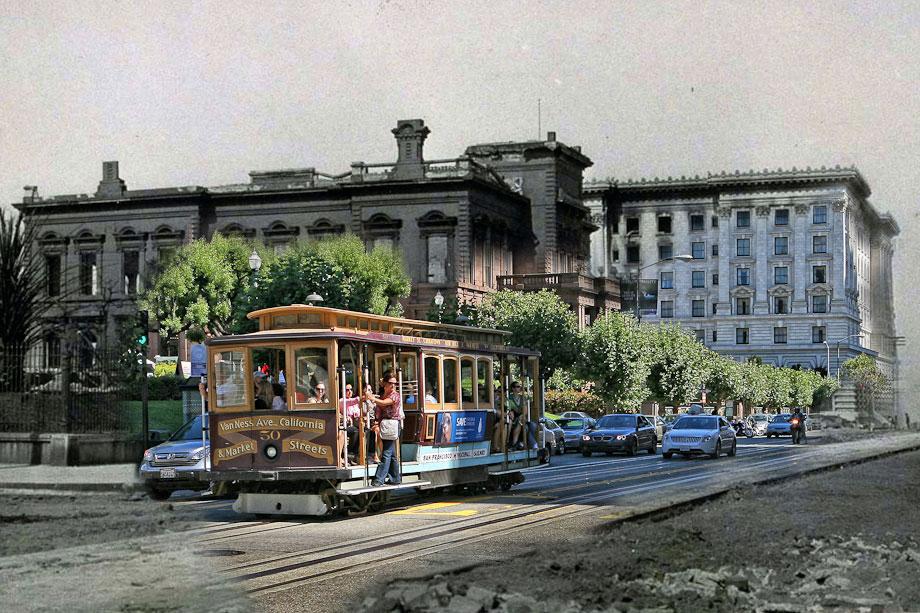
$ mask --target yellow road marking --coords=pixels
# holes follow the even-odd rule
[[[428,515],[451,516],[469,516],[477,514],[478,510],[439,511],[439,509],[443,509],[462,504],[461,502],[440,502],[436,503],[431,503],[392,512],[393,515]]]

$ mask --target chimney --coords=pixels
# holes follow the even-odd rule
[[[119,176],[119,170],[118,161],[105,161],[103,164],[103,177],[98,186],[96,196],[102,198],[120,198],[124,196],[126,191],[126,187],[125,183]]]
[[[396,127],[392,131],[397,141],[398,147],[398,156],[396,166],[394,170],[394,178],[401,179],[419,179],[424,178],[423,153],[424,142],[430,132],[422,119],[411,119],[409,120],[399,120]]]

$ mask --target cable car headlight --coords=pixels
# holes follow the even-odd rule
[[[266,457],[271,460],[275,459],[278,454],[278,450],[276,446],[272,445],[267,445],[263,452]]]

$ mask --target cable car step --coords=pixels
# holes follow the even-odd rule
[[[349,496],[354,495],[374,492],[394,490],[402,489],[415,488],[423,486],[430,485],[431,481],[405,481],[397,485],[387,485],[376,487],[372,486],[352,489],[337,489],[336,493]]]

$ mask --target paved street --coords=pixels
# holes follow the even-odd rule
[[[430,577],[434,574],[492,564],[502,568],[518,560],[535,559],[543,571],[558,559],[568,544],[607,529],[611,522],[724,492],[746,482],[768,480],[881,453],[920,446],[919,435],[896,435],[825,445],[792,446],[788,439],[741,439],[737,457],[664,460],[660,455],[582,457],[574,453],[552,459],[552,466],[527,470],[527,481],[507,493],[458,495],[399,496],[380,514],[340,519],[286,518],[265,521],[233,512],[230,501],[179,493],[167,503],[153,503],[129,494],[88,493],[83,495],[3,493],[5,507],[20,505],[3,532],[5,540],[17,539],[20,544],[0,559],[0,608],[7,610],[51,610],[65,594],[75,594],[81,610],[191,610],[206,605],[215,610],[323,611],[352,609],[398,579]],[[29,534],[57,533],[60,544],[29,548]],[[71,539],[72,533],[82,528],[86,535]],[[105,531],[108,524],[120,526],[117,532]],[[145,529],[132,528],[131,517]]]
[[[552,466],[527,470],[527,481],[510,492],[488,495],[419,497],[406,496],[394,501],[384,513],[344,520],[255,521],[230,515],[230,501],[176,503],[196,506],[215,525],[195,533],[196,546],[210,552],[218,569],[243,587],[259,608],[313,611],[346,610],[373,591],[373,585],[399,578],[427,575],[509,557],[586,532],[606,522],[713,492],[733,483],[774,478],[828,462],[828,449],[817,446],[793,447],[787,439],[770,439],[740,439],[737,458],[702,458],[665,460],[659,455],[630,458],[598,456],[587,459],[576,453],[553,458]],[[553,556],[550,544],[545,556]]]

